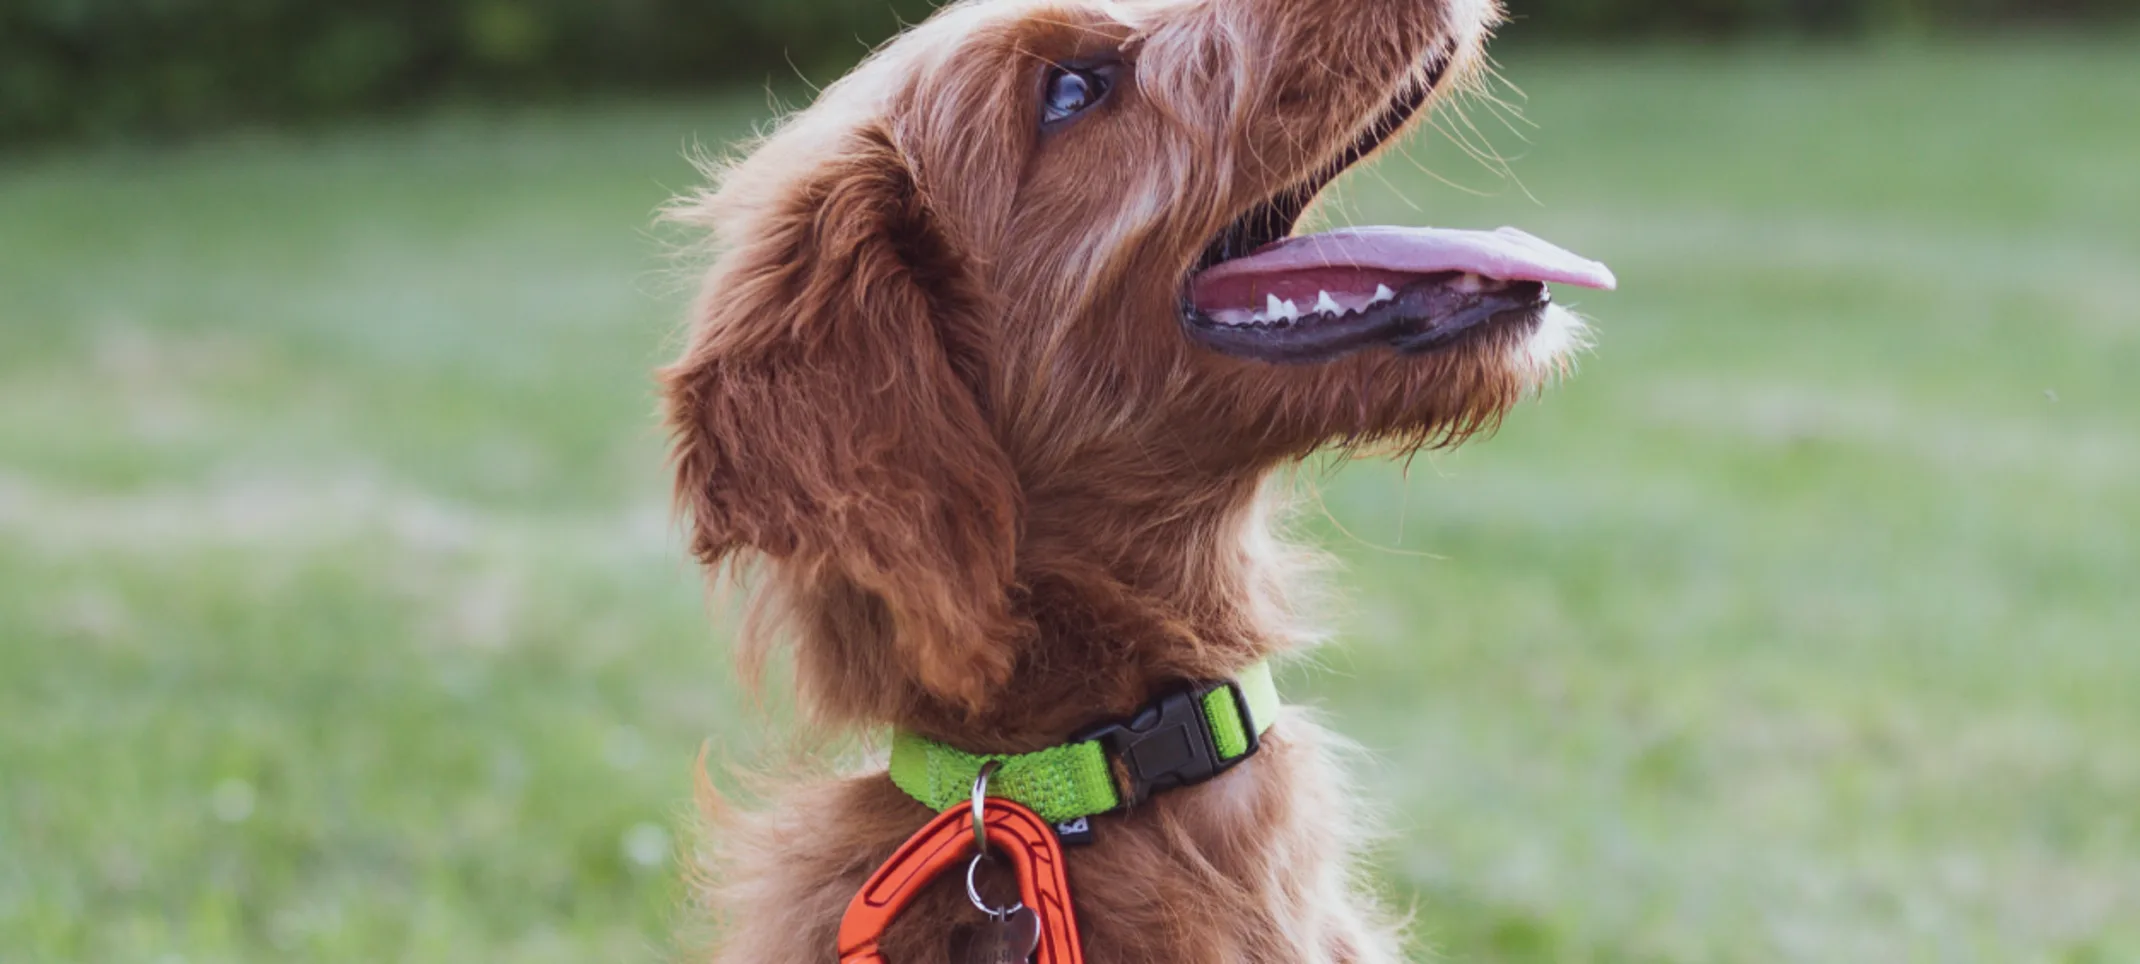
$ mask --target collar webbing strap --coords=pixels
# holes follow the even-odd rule
[[[905,731],[894,734],[889,774],[898,787],[932,809],[942,811],[968,798],[982,765],[993,760],[1002,766],[990,779],[989,795],[1021,803],[1052,823],[1063,823],[1116,810],[1165,790],[1207,781],[1253,755],[1278,714],[1281,702],[1268,663],[1258,663],[1230,682],[1193,687],[1150,703],[1129,720],[1093,728],[1071,742],[1024,755],[975,755]]]

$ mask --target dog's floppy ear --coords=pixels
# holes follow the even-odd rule
[[[875,617],[914,677],[940,698],[975,708],[1010,673],[1018,493],[1012,469],[982,413],[986,343],[982,305],[964,263],[928,211],[901,154],[886,131],[872,127],[849,135],[844,147],[800,177],[785,176],[773,199],[746,198],[747,216],[706,215],[728,228],[730,249],[707,278],[683,358],[660,373],[671,431],[678,500],[692,525],[692,551],[710,568],[747,549],[762,552],[807,586],[842,579],[874,599]],[[762,185],[730,183],[728,191],[753,191]],[[708,212],[724,203],[718,196],[702,201]]]

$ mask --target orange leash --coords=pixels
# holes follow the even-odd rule
[[[975,850],[973,811],[963,804],[941,814],[901,847],[871,879],[849,905],[839,931],[840,964],[889,964],[878,944],[893,920],[905,910],[926,886]],[[1008,853],[1016,870],[1022,903],[1039,917],[1041,933],[1034,964],[1084,964],[1061,848],[1056,832],[1030,810],[1014,802],[990,798],[981,805],[987,843]]]

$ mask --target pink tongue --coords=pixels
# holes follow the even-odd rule
[[[1435,273],[1466,272],[1500,280],[1558,283],[1605,290],[1617,287],[1612,270],[1514,228],[1485,231],[1377,226],[1347,229],[1283,240],[1248,257],[1219,264],[1196,277],[1192,296],[1200,310],[1261,307],[1266,292],[1277,289],[1281,299],[1303,293],[1312,301],[1320,289],[1336,295],[1365,284],[1371,294],[1375,284]]]

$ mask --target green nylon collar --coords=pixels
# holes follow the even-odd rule
[[[1011,755],[972,754],[902,730],[894,735],[889,774],[897,787],[938,812],[968,799],[982,765],[993,760],[1003,765],[991,778],[989,795],[1021,803],[1051,823],[1065,823],[1119,809],[1125,803],[1104,745],[1098,740],[1068,743],[1027,754]],[[1278,715],[1280,700],[1269,664],[1261,662],[1240,674],[1234,685],[1213,687],[1200,701],[1220,761],[1234,762],[1251,752],[1257,737],[1269,729]]]

